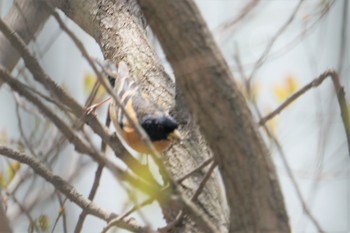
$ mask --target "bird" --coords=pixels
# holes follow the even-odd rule
[[[127,143],[127,145],[140,154],[151,154],[152,152],[142,139],[140,133],[133,126],[129,119],[130,118],[133,122],[140,125],[147,134],[155,149],[159,152],[163,152],[175,141],[181,140],[181,135],[178,129],[179,126],[176,120],[171,116],[147,95],[141,91],[139,87],[130,74],[127,64],[123,61],[120,61],[117,68],[111,60],[105,60],[105,66],[109,74],[108,77],[109,81],[113,88],[113,90],[129,117],[127,117],[117,103],[112,98],[109,107],[109,112],[110,118],[116,130],[118,136]]]

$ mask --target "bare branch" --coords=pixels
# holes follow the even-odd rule
[[[339,46],[340,44],[339,52],[340,50],[339,56],[338,67],[337,69],[340,75],[342,74],[343,67],[345,63],[345,57],[347,49],[346,48],[347,39],[348,21],[348,12],[349,10],[348,5],[348,1],[343,0],[343,4],[342,21],[342,25],[340,41]]]
[[[56,227],[60,218],[62,217],[63,231],[63,233],[67,233],[67,228],[66,215],[64,207],[65,204],[68,199],[66,197],[63,201],[60,193],[56,192],[56,194],[59,204],[60,208],[59,209],[58,214],[52,227],[51,233],[54,233]]]
[[[228,66],[209,31],[205,22],[194,2],[190,0],[175,1],[167,0],[138,0],[152,29],[157,36],[168,59],[175,73],[176,83],[191,109],[214,155],[221,173],[231,214],[229,218],[229,232],[240,231],[246,232],[263,231],[290,232],[288,218],[283,201],[283,197],[277,181],[277,177],[270,157],[244,100],[236,86]]]
[[[65,181],[60,177],[54,174],[48,169],[39,161],[35,158],[31,157],[27,155],[3,146],[0,146],[0,154],[1,154],[9,158],[14,159],[31,167],[34,171],[37,174],[53,185],[54,187],[65,195],[66,195],[69,200],[76,204],[83,209],[87,210],[89,214],[95,216],[108,222],[116,216],[116,214],[109,212],[97,206],[89,200],[85,198],[82,194],[78,193],[74,187]],[[118,227],[130,230],[136,232],[145,232],[145,229],[131,218],[120,221]]]
[[[37,98],[26,89],[26,85],[18,81],[9,75],[4,69],[0,68],[0,78],[8,84],[9,84],[11,88],[30,101],[38,107],[56,126],[67,138],[70,142],[74,144],[77,151],[81,153],[86,153],[92,156],[92,158],[102,163],[103,163],[100,156],[95,157],[96,152],[93,152],[93,149],[79,138],[64,121],[46,106]]]
[[[151,153],[150,154],[154,160],[157,164],[163,177],[164,181],[164,183],[168,182],[169,179],[172,179],[168,171],[165,167],[162,158],[161,154],[155,148],[149,137],[145,131],[141,126],[139,123],[135,122],[128,113],[125,108],[121,101],[113,90],[103,77],[99,77],[100,81],[103,86],[112,97],[116,104],[121,109],[123,114],[127,117],[128,121],[131,123],[132,127],[136,129],[137,132],[141,138],[142,142],[149,148]],[[115,73],[105,67],[101,64],[100,65],[104,72],[108,74],[110,76],[117,79],[120,78]]]
[[[13,78],[4,70],[0,67],[0,78],[8,83],[15,91],[24,96],[41,110],[56,126],[67,138],[70,142],[74,144],[76,150],[81,153],[85,153],[95,160],[99,163],[109,168],[112,173],[121,180],[126,179],[132,184],[137,184],[136,187],[146,192],[157,189],[160,186],[155,186],[155,184],[150,184],[135,176],[128,171],[116,166],[111,162],[106,159],[100,152],[91,147],[78,136],[76,134],[73,130],[38,99],[25,89],[25,85]]]
[[[151,154],[158,166],[165,182],[170,182],[170,185],[176,187],[177,185],[175,180],[170,174],[165,166],[160,153],[157,151],[146,133],[142,127],[129,116],[125,109],[125,107],[110,87],[106,84],[105,80],[101,80],[102,85],[106,88],[107,92],[111,95],[118,106],[122,109],[124,114],[129,118],[128,121],[131,122],[132,126],[137,130],[140,135],[143,142],[150,148]],[[214,233],[216,228],[215,228],[208,218],[204,215],[200,209],[199,209],[185,197],[182,193],[177,190],[177,194],[180,202],[192,215],[190,216],[201,228],[206,229],[211,229]],[[102,66],[101,66],[107,74],[115,78],[118,78],[114,73]]]
[[[264,50],[262,54],[259,58],[255,64],[251,73],[248,80],[248,84],[251,83],[252,79],[254,78],[255,74],[264,62],[265,61],[267,56],[272,48],[272,47],[277,40],[288,27],[293,21],[301,6],[304,1],[305,0],[299,0],[299,2],[295,9],[294,10],[291,15],[288,19],[280,28],[272,38]]]
[[[95,175],[93,183],[89,194],[88,199],[92,201],[94,198],[97,192],[98,187],[100,183],[100,181],[102,174],[104,166],[100,164],[99,164],[95,172]],[[79,216],[76,226],[75,225],[74,233],[80,233],[82,229],[84,221],[85,221],[87,214],[87,213],[84,209]],[[106,151],[106,145],[102,140],[101,145],[101,151],[104,152]],[[110,121],[109,114],[107,114],[106,120],[106,124],[107,128],[110,124]]]
[[[319,76],[289,97],[277,108],[266,116],[261,119],[258,123],[261,127],[263,125],[277,115],[291,103],[298,98],[311,89],[320,85],[327,77],[331,77],[335,91],[337,95],[338,103],[340,108],[341,116],[345,132],[347,139],[348,150],[350,156],[350,122],[349,109],[346,101],[344,89],[341,85],[339,79],[338,75],[336,71],[332,69],[328,69]]]
[[[253,10],[259,4],[260,0],[251,0],[242,8],[244,9],[239,9],[239,15],[236,17],[232,19],[230,19],[224,22],[216,28],[214,30],[214,34],[219,34],[218,39],[219,37],[219,43],[223,41],[224,39],[228,37],[228,35],[232,34],[238,23],[240,22],[250,14]]]
[[[193,202],[197,202],[195,201],[199,198],[198,197],[203,190],[203,189],[213,172],[213,171],[217,165],[217,164],[214,160],[203,178],[199,184],[199,185],[195,192],[192,196],[190,200]],[[182,210],[181,210],[174,221],[164,227],[163,226],[160,230],[159,228],[159,232],[167,232],[174,228],[176,225],[180,223],[180,222],[183,218],[185,214],[186,213]],[[208,229],[202,229],[205,231]]]
[[[296,192],[296,194],[300,202],[304,212],[306,215],[311,221],[320,233],[325,233],[325,232],[318,221],[317,220],[312,213],[304,199],[301,191],[292,171],[291,167],[289,165],[285,155],[283,151],[282,147],[275,137],[271,137],[274,142],[278,150],[284,166],[289,177]]]
[[[289,165],[285,155],[281,146],[279,142],[276,138],[271,132],[269,128],[264,124],[261,125],[268,136],[276,146],[280,156],[283,162],[283,164],[286,170],[294,188],[305,213],[308,216],[315,226],[319,231],[320,232],[324,232],[318,222],[309,209],[300,191],[300,189],[295,179],[292,171]],[[235,58],[238,68],[239,72],[240,73],[244,84],[247,85],[247,79],[243,70],[239,54],[238,46],[236,49],[236,53]],[[261,118],[261,114],[254,97],[251,92],[248,92],[248,94],[252,103],[254,109],[259,117]]]
[[[56,20],[62,30],[67,33],[67,34],[72,40],[77,47],[81,52],[83,56],[87,61],[99,79],[99,80],[103,79],[102,75],[97,68],[95,64],[91,58],[90,57],[85,47],[75,34],[68,28],[59,15],[54,9],[52,5],[48,2],[43,0],[41,0],[46,9]],[[93,89],[88,99],[87,100],[86,106],[89,106],[97,92],[100,85],[96,84]]]
[[[210,158],[206,160],[200,164],[195,168],[193,169],[189,172],[183,176],[177,179],[176,181],[177,183],[181,183],[196,172],[200,170],[204,167],[205,167],[213,161],[213,158]]]
[[[217,165],[217,162],[214,161],[206,172],[206,174],[203,178],[199,184],[199,185],[196,191],[192,196],[191,199],[192,201],[196,201],[198,198],[198,197],[203,190],[204,187],[207,182],[212,174]]]
[[[78,0],[69,2],[66,7],[60,7],[61,10],[84,30],[94,38],[100,46],[105,58],[112,60],[116,64],[122,60],[126,61],[130,67],[130,72],[135,80],[150,98],[166,110],[171,109],[171,114],[180,122],[180,130],[188,133],[182,142],[171,147],[162,158],[171,172],[175,177],[192,168],[197,166],[199,162],[211,157],[211,152],[200,133],[200,131],[189,113],[185,100],[178,94],[175,109],[172,109],[175,104],[175,87],[173,82],[165,72],[154,50],[150,45],[145,34],[145,32],[133,18],[125,4],[132,2],[119,0],[115,1],[109,0],[104,0],[98,6],[96,0]],[[211,178],[208,186],[205,187],[203,198],[200,199],[200,207],[207,210],[210,209],[213,222],[218,222],[223,225],[226,223],[226,209],[221,208],[223,204],[220,195],[217,191],[220,186],[218,179]],[[179,205],[162,200],[160,203],[165,220],[171,222],[176,215]],[[186,218],[185,221],[190,223],[182,225],[183,231],[189,231],[194,232],[195,225],[191,218]],[[191,176],[187,181],[195,188],[197,180]],[[202,176],[205,174],[200,172],[198,176]]]
[[[11,31],[4,22],[0,18],[0,29],[11,43],[18,51],[21,55],[26,65],[33,75],[34,78],[50,92],[60,100],[64,104],[68,107],[77,118],[82,118],[93,130],[97,134],[115,151],[116,155],[126,163],[136,174],[141,171],[145,172],[147,171],[144,166],[141,165],[140,162],[128,153],[122,153],[125,151],[123,147],[119,141],[114,139],[108,132],[108,130],[103,126],[100,123],[95,116],[90,115],[86,116],[85,111],[79,104],[60,87],[53,81],[49,77],[44,71],[41,67],[38,62],[30,53],[26,47],[25,43],[17,36],[15,32]]]

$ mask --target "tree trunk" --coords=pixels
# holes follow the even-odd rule
[[[191,110],[198,122],[203,133],[214,154],[222,176],[230,209],[229,226],[229,232],[290,232],[288,220],[277,178],[270,156],[258,132],[257,127],[242,96],[237,89],[228,66],[216,45],[198,9],[192,0],[175,1],[171,0],[138,0],[152,29],[157,36],[172,67],[175,72],[177,88],[181,89]]]
[[[94,37],[99,45],[100,45],[105,57],[117,62],[123,59],[127,61],[136,80],[141,86],[144,91],[151,96],[153,100],[166,109],[172,110],[177,119],[181,124],[181,132],[185,137],[180,144],[175,145],[165,153],[164,160],[169,171],[175,178],[180,177],[190,171],[199,164],[212,155],[187,109],[181,97],[176,102],[176,110],[173,110],[175,93],[175,86],[169,77],[165,72],[154,50],[150,45],[147,38],[144,30],[139,23],[143,20],[135,20],[135,16],[130,13],[130,9],[126,8],[124,1],[101,0],[97,2],[94,0],[76,0],[65,3],[61,10],[63,11],[84,30]],[[217,190],[221,190],[218,177],[213,175],[205,187],[199,198],[200,207],[218,227],[222,228],[224,233],[226,223],[225,210],[221,193]],[[201,171],[184,181],[187,196],[191,196],[197,188],[199,182],[205,175],[205,171]],[[167,203],[161,203],[161,207],[167,222],[172,222],[182,207]],[[185,218],[183,223],[172,232],[201,232],[196,227],[191,219]]]
[[[230,209],[229,230],[226,229],[226,216],[223,201],[218,190],[222,190],[216,176],[210,179],[199,198],[199,207],[222,231],[237,232],[289,232],[288,221],[276,175],[268,153],[259,135],[250,113],[235,85],[227,65],[218,50],[204,22],[192,1],[188,0],[175,1],[167,0],[140,0],[147,18],[159,39],[176,75],[178,88],[176,106],[174,102],[175,86],[161,65],[153,49],[148,42],[138,13],[125,5],[130,4],[138,10],[133,0],[73,0],[69,1],[59,0],[51,0],[52,3],[60,4],[60,9],[87,32],[96,39],[106,57],[116,61],[127,60],[136,80],[149,95],[160,105],[167,109],[171,110],[181,124],[181,130],[185,138],[181,143],[174,146],[165,153],[164,160],[172,175],[176,178],[188,172],[213,154],[212,150],[220,168]],[[195,174],[184,182],[188,189],[184,190],[189,197],[194,193],[206,172],[202,171]],[[169,222],[173,221],[181,207],[171,205],[171,203],[161,203],[165,219]],[[191,219],[185,218],[184,222],[172,232],[200,232]],[[25,39],[28,43],[48,15],[42,10],[36,16],[40,19],[34,23],[31,33]],[[198,122],[201,130],[210,146],[210,151],[189,111],[188,106]],[[0,61],[9,69],[18,61]],[[18,33],[20,29],[13,27]],[[36,5],[36,10],[41,9]]]

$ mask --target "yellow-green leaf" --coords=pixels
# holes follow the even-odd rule
[[[8,136],[7,132],[5,128],[4,128],[0,130],[0,143],[2,144],[6,144],[8,141]]]
[[[83,78],[83,82],[84,92],[87,94],[91,91],[93,87],[95,82],[96,82],[96,76],[91,73],[86,73]]]
[[[283,101],[286,99],[298,89],[299,85],[294,75],[288,74],[285,79],[284,79],[282,84],[277,84],[273,86],[273,92],[279,101]]]
[[[2,188],[6,188],[6,187],[8,183],[7,179],[6,178],[2,172],[0,170],[0,185]]]
[[[269,128],[271,132],[271,133],[275,135],[276,134],[277,124],[277,118],[275,117],[271,119],[267,122],[268,129]]]
[[[59,210],[59,215],[63,214],[65,210],[65,208],[64,207],[60,207]]]
[[[279,101],[283,101],[287,98],[289,94],[287,88],[283,87],[285,86],[280,85],[276,85],[274,86],[273,87],[273,92]]]
[[[89,94],[92,90],[94,86],[96,81],[97,81],[97,77],[91,73],[86,73],[83,78],[84,93]],[[106,92],[103,86],[101,84],[100,86],[95,97],[95,101],[94,102],[100,101],[106,94]]]
[[[299,83],[298,83],[296,78],[292,75],[290,73],[287,77],[287,83],[289,94],[291,94],[295,92],[298,88],[299,87]]]
[[[9,165],[7,168],[7,171],[8,181],[11,181],[13,178],[15,174],[15,173],[10,164]]]
[[[50,226],[50,220],[48,216],[46,215],[40,215],[37,221],[38,221],[38,225],[41,230],[45,232],[46,230],[47,232]]]

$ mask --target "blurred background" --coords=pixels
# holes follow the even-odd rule
[[[347,0],[311,0],[303,1],[289,0],[250,1],[242,0],[197,0],[196,2],[228,63],[241,90],[244,94],[257,121],[281,105],[286,98],[316,78],[329,68],[335,69],[345,90],[348,104],[350,83],[349,79],[350,65],[349,49],[350,33],[349,4]],[[350,232],[350,157],[337,99],[331,79],[329,77],[319,86],[312,89],[293,102],[277,116],[265,124],[269,130],[269,134],[261,127],[261,131],[269,148],[276,167],[283,192],[293,232],[317,232],[315,225],[303,208],[301,197],[312,215],[326,232]],[[60,142],[61,134],[30,106],[3,84],[0,90],[0,144],[12,144],[24,149],[30,144],[36,154],[47,155],[51,169],[73,183],[82,194],[88,195],[94,176],[96,165],[88,157],[77,154],[69,144]],[[60,207],[64,201],[68,233],[74,228],[81,210],[54,191],[52,187],[39,178],[33,178],[30,169],[22,167],[12,161],[0,157],[0,184],[2,188],[1,198],[7,199],[7,212],[15,232],[27,232],[31,220],[46,221],[49,226],[50,232],[60,212]],[[30,46],[46,72],[80,102],[84,103],[92,87],[94,77],[91,69],[71,40],[59,27],[55,20],[50,18]],[[109,172],[104,171],[95,201],[99,206],[119,213],[129,206],[128,188],[116,181]],[[61,13],[68,27],[82,40],[91,57],[102,59],[102,53],[94,40]],[[136,213],[134,217],[143,220],[147,219],[153,226],[162,226],[164,222],[161,213],[155,204],[142,209],[142,217]],[[96,232],[103,228],[104,222],[88,216],[82,232]],[[148,28],[150,40],[154,43],[169,74],[173,74],[156,40]],[[7,13],[12,4],[12,0],[0,0],[0,13],[2,17]],[[12,75],[28,76],[23,69],[23,64],[19,63]],[[98,110],[99,118],[104,121],[106,114],[106,107]],[[55,232],[61,232],[63,228],[62,224],[57,224]]]

